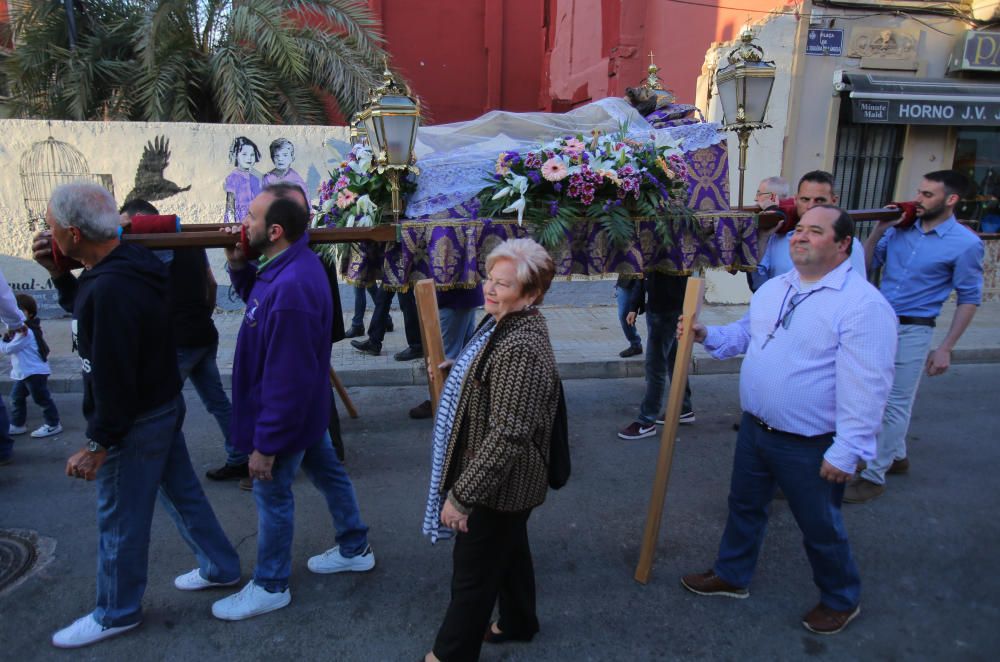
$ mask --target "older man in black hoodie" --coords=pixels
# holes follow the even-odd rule
[[[132,629],[141,623],[141,599],[146,585],[150,528],[157,494],[197,558],[200,567],[175,579],[175,586],[183,591],[237,583],[240,576],[239,558],[219,524],[194,472],[181,429],[185,412],[166,302],[166,268],[148,249],[118,242],[119,218],[113,198],[100,186],[81,182],[58,186],[50,199],[46,219],[60,252],[81,262],[85,269],[79,278],[58,269],[46,250],[36,242],[35,259],[49,270],[60,295],[60,304],[75,315],[84,386],[83,412],[87,422],[87,444],[67,461],[67,476],[97,481],[99,551],[96,609],[53,635],[52,644],[63,649],[84,646]]]

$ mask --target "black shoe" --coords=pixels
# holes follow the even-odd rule
[[[407,348],[395,354],[394,359],[398,361],[408,361],[423,358],[424,354],[422,347],[416,346],[408,346]]]
[[[390,333],[394,331],[394,326],[391,320],[392,319],[390,319],[386,326],[386,333]]]
[[[236,480],[249,476],[248,463],[243,463],[236,465],[231,465],[227,464],[217,469],[207,471],[205,475],[209,479],[217,481]]]
[[[430,400],[425,400],[425,401],[409,410],[409,417],[413,419],[426,419],[431,418],[433,414]]]
[[[620,352],[619,356],[623,358],[628,358],[634,356],[639,355],[643,353],[642,346],[630,346],[630,347]]]
[[[350,344],[356,349],[363,353],[378,357],[381,353],[381,345],[374,343],[369,339],[363,341],[359,340],[351,340]]]
[[[352,326],[345,334],[345,338],[351,338],[360,337],[365,335],[365,330],[363,326],[358,326],[356,327]]]

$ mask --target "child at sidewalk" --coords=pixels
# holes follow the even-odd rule
[[[0,352],[10,356],[12,366],[11,377],[15,382],[10,395],[11,403],[9,435],[16,435],[26,433],[26,401],[28,394],[42,408],[44,424],[30,434],[35,438],[49,437],[63,431],[56,406],[51,397],[47,384],[51,370],[47,360],[49,349],[45,342],[37,315],[37,302],[28,294],[18,294],[15,299],[26,319],[25,330],[6,334],[0,342]]]

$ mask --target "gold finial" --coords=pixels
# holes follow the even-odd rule
[[[662,84],[657,74],[659,69],[653,61],[654,54],[651,50],[648,55],[650,59],[650,63],[647,69],[648,74],[646,79],[643,83],[642,86],[652,90],[658,90],[663,88]]]

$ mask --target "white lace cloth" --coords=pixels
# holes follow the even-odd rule
[[[628,135],[644,141],[652,137],[661,145],[681,141],[681,149],[688,152],[717,144],[727,137],[718,123],[702,123],[655,130],[630,104],[620,98],[605,98],[563,114],[547,113],[516,113],[505,111],[492,111],[475,120],[419,128],[415,150],[421,172],[415,193],[410,197],[406,211],[406,217],[416,218],[438,214],[468,201],[491,181],[495,162],[499,153],[506,150],[525,151],[561,136],[580,133],[587,135],[593,130],[612,132],[627,124]]]

